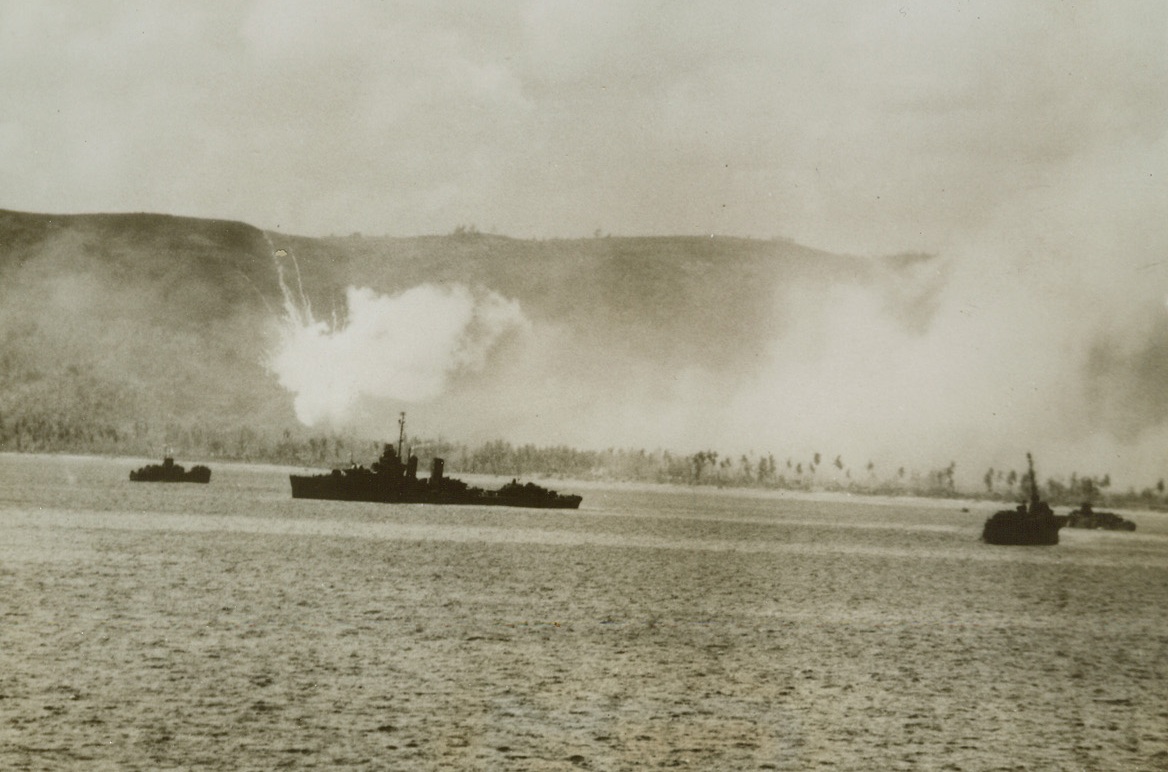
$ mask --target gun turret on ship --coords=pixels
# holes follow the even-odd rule
[[[293,498],[393,503],[468,504],[541,508],[577,509],[582,501],[582,496],[562,494],[530,483],[521,484],[514,480],[497,490],[486,490],[471,486],[460,480],[444,476],[444,458],[432,458],[430,474],[425,478],[418,478],[418,458],[411,452],[403,461],[405,412],[399,419],[399,436],[397,446],[386,443],[379,458],[368,468],[356,465],[334,469],[330,473],[314,475],[289,475]]]
[[[1029,505],[1021,502],[1015,510],[1005,510],[997,512],[985,522],[982,538],[986,543],[998,545],[1057,545],[1059,540],[1059,531],[1068,521],[1067,516],[1056,516],[1046,502],[1041,500],[1039,496],[1032,455],[1027,453],[1029,470],[1030,492]]]

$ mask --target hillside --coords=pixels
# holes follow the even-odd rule
[[[207,438],[245,450],[247,433],[274,434],[299,430],[291,395],[265,365],[279,341],[279,323],[287,309],[278,265],[295,302],[305,301],[317,319],[342,327],[349,321],[346,288],[363,287],[388,297],[424,284],[461,285],[515,302],[527,324],[525,336],[500,339],[477,366],[452,373],[443,394],[420,405],[387,398],[366,402],[350,425],[328,428],[374,435],[391,432],[398,408],[410,410],[415,427],[459,439],[500,437],[508,440],[606,444],[638,441],[635,419],[669,397],[687,377],[698,389],[729,388],[766,360],[769,348],[792,320],[787,298],[813,296],[843,285],[881,286],[902,296],[899,308],[926,314],[930,287],[913,281],[922,258],[865,259],[828,254],[788,242],[692,237],[528,241],[474,233],[408,238],[307,238],[265,232],[246,224],[148,214],[52,215],[0,211],[0,449],[99,450],[108,447],[149,451],[176,439],[205,446]],[[424,344],[432,332],[403,317],[399,327]],[[630,431],[606,443],[619,425]],[[661,440],[646,431],[644,445]]]

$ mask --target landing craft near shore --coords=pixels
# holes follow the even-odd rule
[[[1074,528],[1131,531],[1136,531],[1135,523],[1115,513],[1104,511],[1094,511],[1089,501],[1083,503],[1080,508],[1071,512],[1069,516],[1068,527]]]
[[[175,464],[172,456],[165,456],[161,465],[151,464],[130,472],[129,479],[136,482],[174,482],[209,483],[211,472],[207,466],[197,465],[186,471],[183,466]]]
[[[1028,546],[1057,545],[1059,541],[1059,530],[1068,522],[1068,516],[1055,516],[1049,505],[1039,498],[1032,456],[1027,454],[1031,492],[1029,506],[1021,502],[1015,510],[1005,510],[997,512],[985,522],[982,538],[986,543],[998,545],[1023,545]]]
[[[521,484],[515,479],[494,491],[472,487],[458,479],[443,477],[444,459],[433,458],[429,478],[417,479],[418,458],[412,454],[402,462],[405,412],[399,421],[399,438],[397,448],[386,442],[381,456],[370,468],[354,466],[318,475],[289,475],[293,498],[298,498],[389,503],[470,504],[493,506],[568,509],[578,509],[582,496],[561,494],[531,483]]]

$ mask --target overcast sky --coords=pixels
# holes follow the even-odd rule
[[[1135,482],[1154,480],[1168,468],[1168,3],[1158,0],[968,2],[964,0],[661,2],[198,1],[182,2],[0,0],[0,208],[57,213],[143,211],[241,220],[265,229],[307,235],[448,233],[459,225],[520,237],[687,234],[787,237],[811,246],[858,255],[928,251],[935,308],[926,328],[906,333],[889,320],[896,303],[862,292],[787,310],[803,333],[775,340],[773,355],[717,412],[708,409],[709,384],[699,378],[668,405],[624,405],[630,412],[669,418],[664,430],[604,440],[650,445],[685,439],[705,445],[803,440],[809,445],[934,460],[964,447],[971,463],[1016,463],[1026,446],[1056,469],[1130,471]],[[800,338],[823,341],[814,351],[797,348]],[[796,408],[776,410],[776,393]]]
[[[911,249],[942,250],[994,217],[1004,199],[1055,184],[1068,165],[1105,156],[1137,176],[1147,147],[1163,149],[1168,6],[1162,2],[966,2],[962,0],[825,2],[420,2],[256,0],[249,2],[175,2],[2,0],[0,9],[0,208],[52,212],[149,211],[244,220],[260,227],[307,235],[444,233],[461,224],[521,237],[711,233],[764,237],[782,235],[822,248],[865,254]]]

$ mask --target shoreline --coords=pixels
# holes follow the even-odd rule
[[[766,488],[725,485],[688,485],[676,483],[627,480],[609,480],[546,476],[497,475],[451,472],[450,476],[480,487],[496,487],[514,479],[529,481],[567,493],[586,491],[614,491],[640,493],[662,493],[696,496],[727,496],[749,499],[763,499],[834,503],[856,503],[880,506],[926,507],[973,512],[991,512],[1012,507],[1019,499],[992,499],[966,495],[935,497],[909,493],[901,494],[887,494],[830,490],[804,490],[781,488]],[[211,467],[224,466],[255,472],[278,474],[317,474],[336,467],[327,467],[220,459],[175,457],[175,462],[186,467],[199,464]],[[0,451],[0,459],[17,459],[22,460],[49,459],[80,462],[93,461],[123,462],[140,465],[158,462],[159,458],[102,454]],[[1100,502],[1096,508],[1123,514],[1145,515],[1152,514],[1168,515],[1168,510],[1150,507],[1142,508]],[[1060,503],[1051,506],[1075,508],[1080,505]]]

